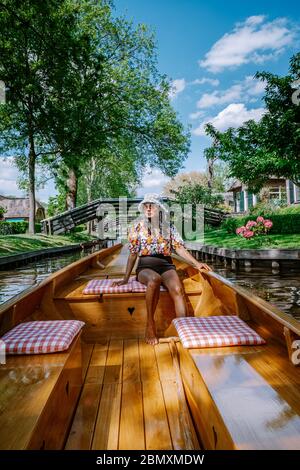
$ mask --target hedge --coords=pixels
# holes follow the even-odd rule
[[[263,216],[265,219],[269,219],[273,222],[273,226],[271,230],[270,229],[270,234],[300,234],[300,213],[288,213],[284,214],[267,214]],[[249,220],[256,220],[256,217],[250,215],[243,217],[232,217],[225,219],[222,223],[221,227],[227,230],[228,233],[235,233],[236,229],[241,226],[245,225]]]
[[[25,234],[28,230],[29,223],[27,221],[13,222],[4,221],[0,221],[0,235],[10,235],[21,234]],[[37,223],[35,225],[35,232],[40,234],[41,230],[41,224]]]

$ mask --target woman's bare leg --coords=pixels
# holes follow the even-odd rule
[[[153,345],[157,344],[158,340],[156,334],[156,330],[154,318],[154,314],[156,309],[159,298],[160,288],[162,280],[161,276],[153,270],[145,268],[138,273],[138,281],[146,285],[147,286],[146,295],[147,321],[145,336],[145,339],[148,344]]]
[[[185,298],[184,290],[177,273],[175,269],[171,269],[161,274],[163,285],[167,288],[170,295],[173,300],[176,314],[176,317],[185,317],[187,312],[187,308]]]

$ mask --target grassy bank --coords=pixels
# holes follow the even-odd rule
[[[61,247],[88,241],[94,238],[84,233],[80,232],[75,234],[63,235],[49,236],[41,234],[37,234],[33,236],[30,236],[26,234],[18,235],[12,235],[0,236],[0,257],[11,255],[48,248]]]
[[[234,234],[230,234],[224,229],[218,229],[214,230],[210,230],[205,232],[204,242],[206,245],[210,245],[227,248],[236,249],[255,249],[286,248],[295,248],[300,249],[300,234],[269,235],[265,238],[263,237],[259,237],[251,239],[245,239]]]

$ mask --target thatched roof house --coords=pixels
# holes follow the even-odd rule
[[[0,195],[0,206],[6,209],[4,216],[4,220],[12,221],[16,220],[18,221],[25,220],[29,219],[29,198],[8,197]],[[36,220],[39,221],[45,218],[45,210],[40,202],[36,201]]]

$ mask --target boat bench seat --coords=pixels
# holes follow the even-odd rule
[[[85,294],[84,291],[90,281],[80,278],[57,290],[54,294],[54,299],[63,299],[73,301],[89,300],[93,301],[95,300],[99,300],[99,298],[119,298],[133,295],[140,297],[145,297],[145,293],[137,290],[133,292],[119,292],[115,293],[111,292],[99,294],[100,293],[95,293]],[[185,293],[189,296],[197,296],[201,295],[202,291],[201,287],[197,281],[193,279],[184,279],[183,282]],[[166,289],[161,289],[161,294],[166,294]],[[106,278],[101,278],[98,276],[94,280],[99,279],[103,280]]]
[[[266,346],[244,346],[198,349],[184,349],[181,344],[177,343],[180,359],[181,371],[188,400],[195,423],[205,449],[300,449],[300,404],[298,399],[300,386],[299,370],[292,364],[286,362],[286,350],[270,340]]]
[[[82,385],[81,332],[80,330],[67,351],[48,354],[21,355],[7,356],[6,364],[0,364],[0,450],[47,449],[63,449],[66,434],[72,418]]]
[[[82,279],[76,279],[71,283],[57,290],[54,294],[54,304],[65,319],[75,319],[84,321],[86,324],[83,335],[84,341],[90,343],[106,338],[144,338],[147,315],[145,299],[145,292],[131,292],[96,294],[82,294],[89,280]],[[167,291],[161,291],[155,315],[158,336],[164,336],[176,314],[174,308],[170,295]],[[188,300],[188,307],[192,312],[193,306],[197,304],[201,291],[198,283],[192,281],[184,285]]]

